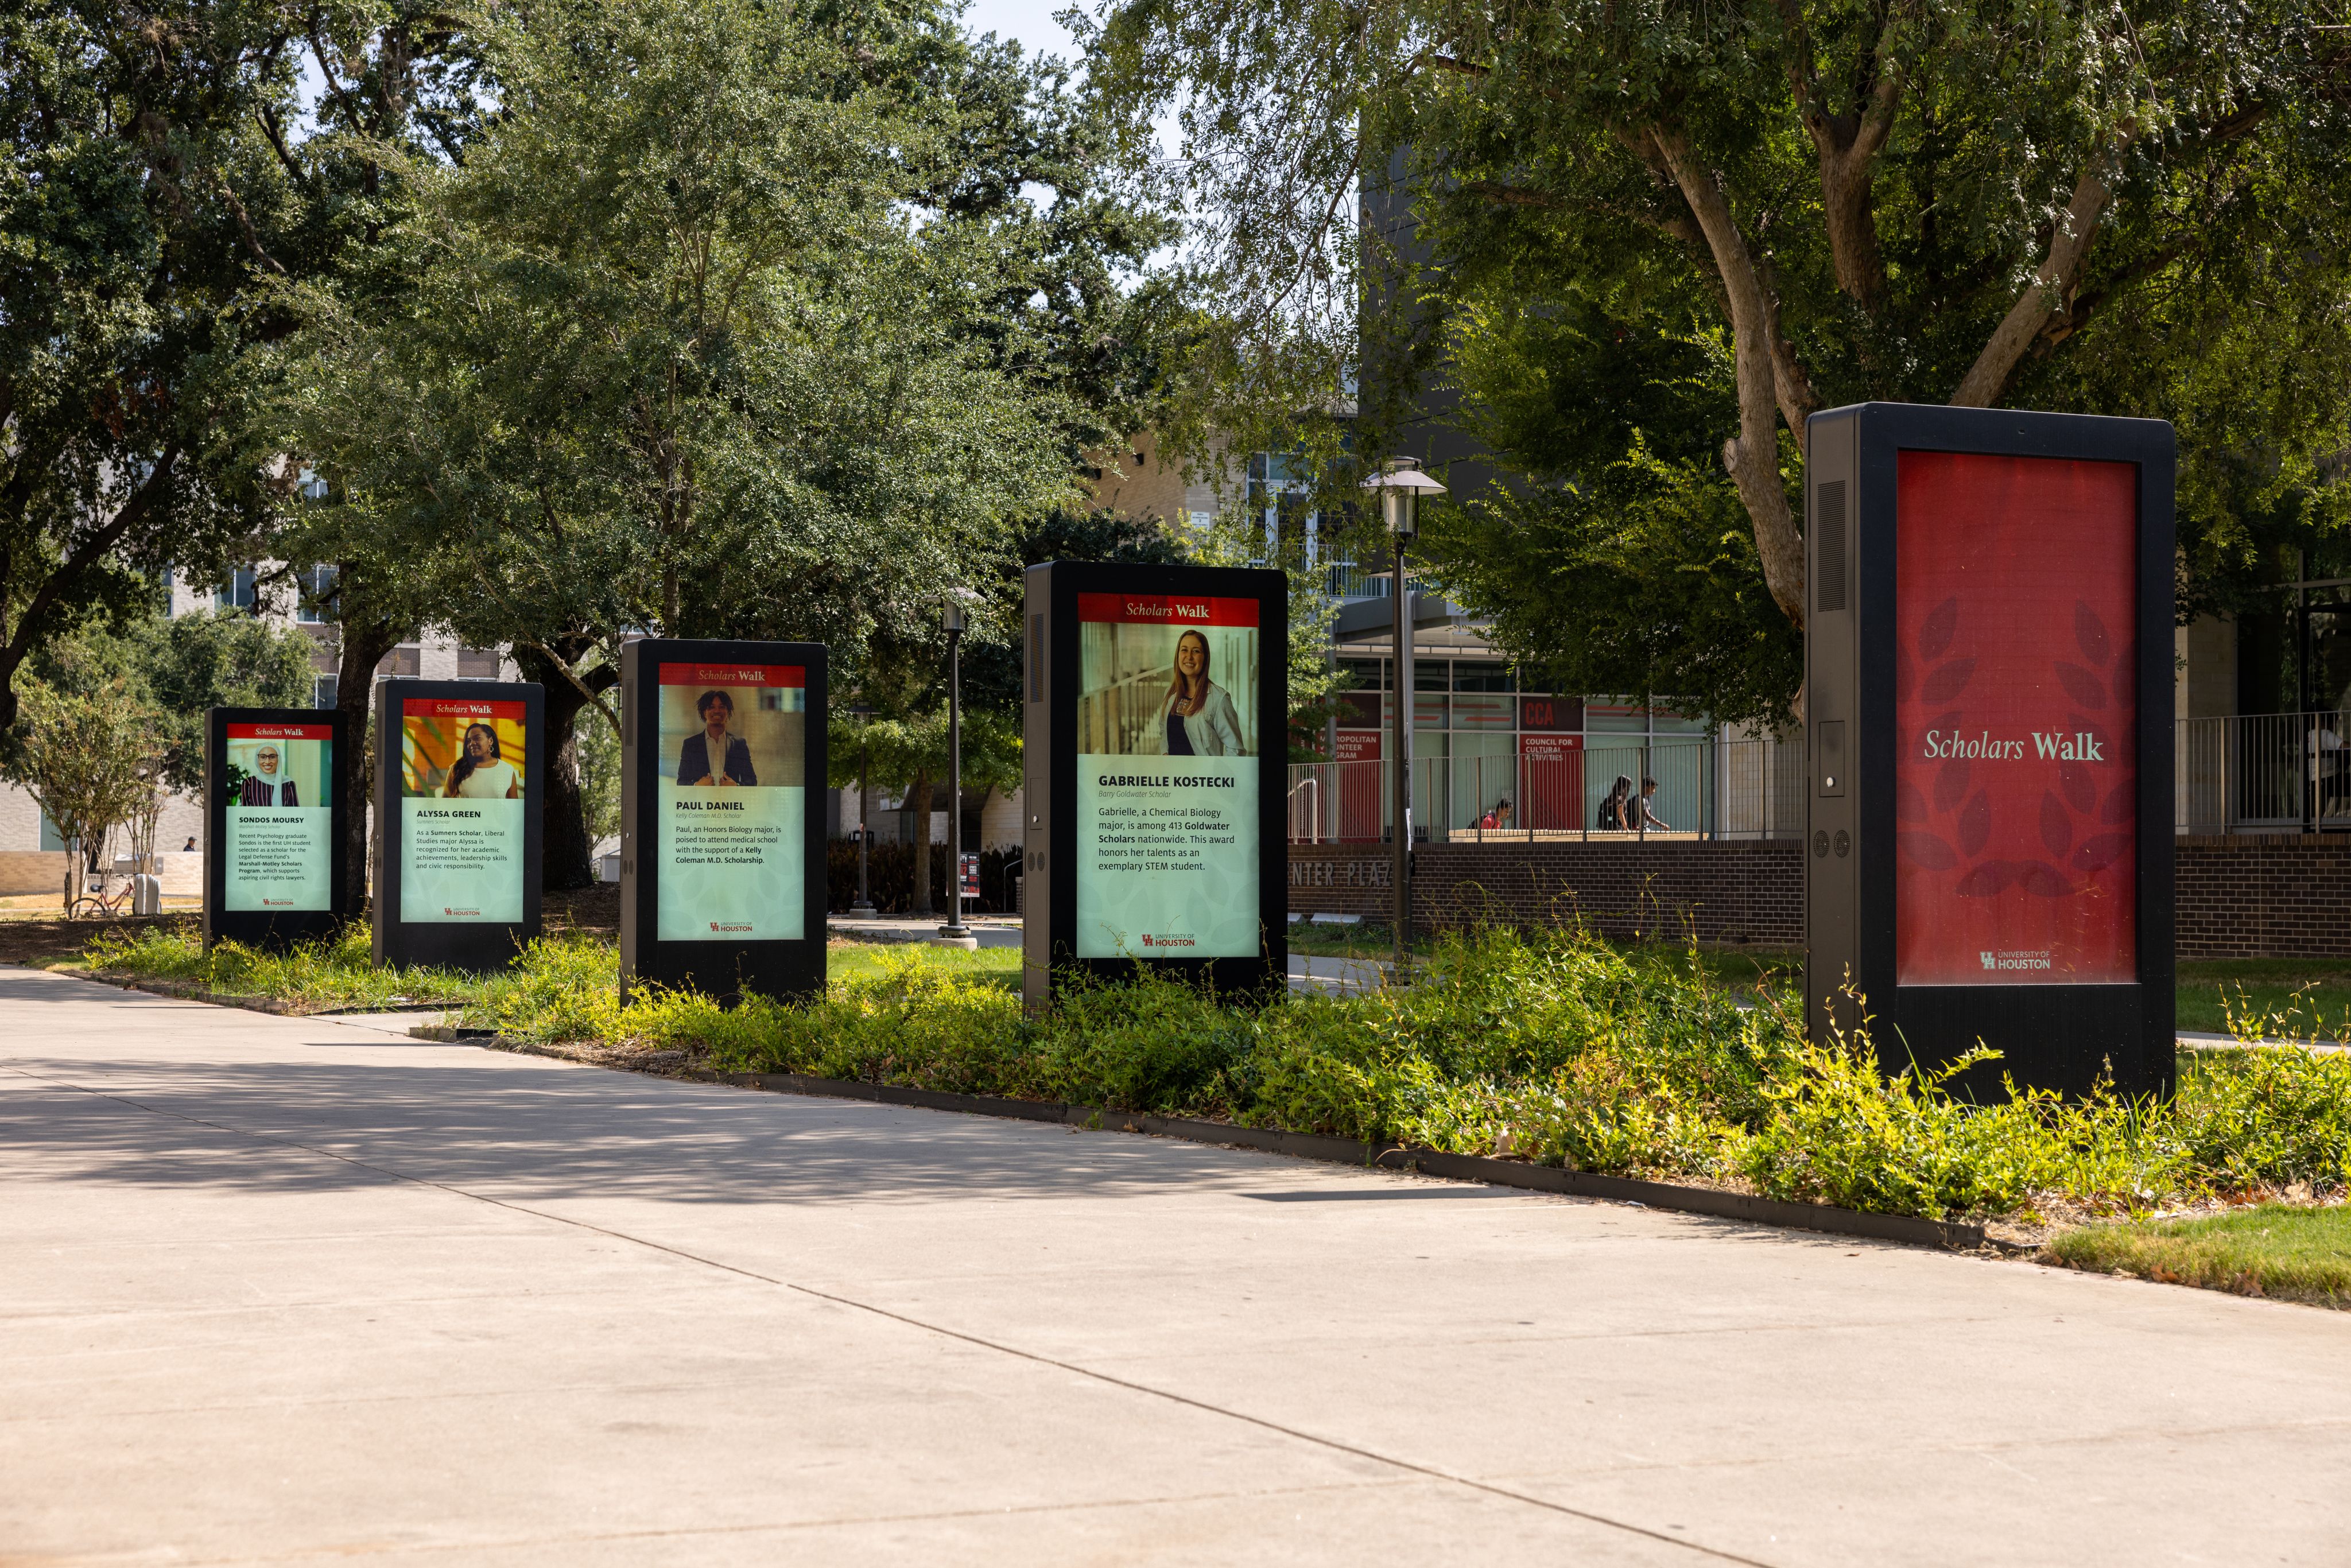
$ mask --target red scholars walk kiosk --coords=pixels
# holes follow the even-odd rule
[[[2172,661],[2175,440],[2163,422],[1896,404],[1862,404],[1813,416],[1807,428],[1808,1027],[1816,1039],[1866,1014],[1881,1064],[1937,1066],[1982,1044],[2001,1053],[1966,1086],[1997,1095],[2004,1073],[2020,1084],[2077,1093],[2105,1081],[2124,1092],[2168,1092],[2174,1079]]]

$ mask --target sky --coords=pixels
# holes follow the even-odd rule
[[[1070,60],[1077,53],[1069,33],[1054,19],[1054,12],[1066,8],[1071,0],[972,0],[963,14],[964,24],[974,36],[993,32],[1001,38],[1018,39],[1030,54],[1053,53]]]

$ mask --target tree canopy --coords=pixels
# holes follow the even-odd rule
[[[1202,397],[1293,419],[1353,378],[1363,455],[1393,448],[1425,378],[1460,397],[1459,423],[1492,445],[1503,481],[1429,531],[1436,568],[1521,652],[1588,688],[1696,696],[1727,716],[1769,716],[1795,688],[1791,638],[1805,615],[1797,483],[1811,413],[1865,400],[2016,405],[2170,418],[2181,434],[2181,521],[2191,605],[2254,563],[2282,525],[2328,527],[2340,504],[2325,476],[2351,435],[2351,233],[2346,233],[2351,37],[2294,0],[1986,4],[1980,0],[1597,0],[1471,6],[1451,0],[1111,0],[1090,33],[1101,90],[1141,110],[1182,99],[1193,195],[1218,215],[1202,245],[1225,303],[1228,374]],[[1688,585],[1691,613],[1643,637],[1607,627],[1628,591],[1660,607]]]

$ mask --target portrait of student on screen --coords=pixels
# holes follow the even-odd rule
[[[1231,695],[1211,678],[1212,655],[1207,638],[1196,629],[1180,633],[1175,649],[1170,681],[1156,720],[1138,738],[1137,751],[1144,754],[1220,757],[1248,754]]]
[[[685,737],[680,748],[676,782],[682,786],[721,786],[757,787],[758,781],[747,740],[729,732],[734,715],[734,700],[725,690],[707,690],[697,699],[696,709],[704,726],[700,731]]]
[[[503,758],[501,745],[495,728],[487,723],[468,724],[464,733],[462,754],[451,768],[443,792],[446,798],[520,799],[524,792],[518,770]]]
[[[298,786],[292,779],[280,777],[280,752],[276,746],[265,745],[254,753],[255,770],[243,783],[238,804],[249,807],[295,807],[299,805]]]

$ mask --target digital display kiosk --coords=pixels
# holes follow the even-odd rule
[[[207,712],[204,800],[205,944],[226,939],[269,950],[334,934],[348,916],[348,822],[350,764],[343,716],[334,710],[215,707]]]
[[[1138,962],[1233,991],[1259,991],[1286,983],[1287,580],[1278,570],[1048,562],[1026,572],[1024,997],[1031,1008],[1044,1005],[1057,972],[1131,975]]]
[[[544,747],[542,687],[536,684],[384,679],[378,682],[373,957],[379,965],[438,965],[486,972],[505,967],[540,932]]]
[[[1997,1094],[2003,1071],[2023,1085],[2078,1093],[2105,1077],[2125,1092],[2168,1091],[2174,1076],[2173,783],[2174,435],[2163,422],[1899,404],[1865,404],[1813,415],[1807,429],[1808,1028],[1858,1021],[1846,985],[1864,997],[1881,1063],[1945,1063],[1981,1042],[2002,1053],[1970,1087]]]
[[[621,931],[623,980],[695,989],[731,1003],[748,991],[779,998],[820,992],[826,971],[825,824],[821,794],[827,774],[827,664],[824,646],[806,643],[644,640],[628,643],[622,652],[623,754]]]

